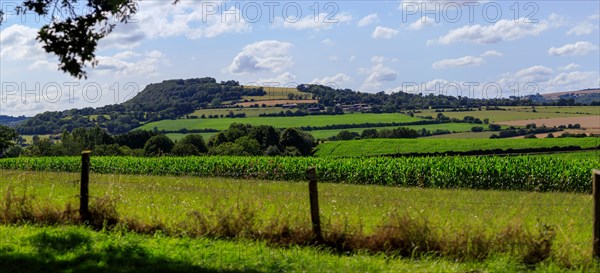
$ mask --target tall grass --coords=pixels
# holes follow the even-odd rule
[[[507,253],[527,264],[535,264],[550,258],[555,233],[551,227],[543,225],[541,231],[535,232],[526,229],[521,225],[508,227],[490,236],[475,230],[464,230],[458,233],[453,233],[435,228],[431,223],[403,215],[395,215],[383,220],[381,225],[371,234],[365,234],[361,228],[335,224],[327,227],[322,240],[317,240],[312,232],[308,223],[296,222],[274,215],[269,224],[261,228],[256,221],[257,210],[250,206],[242,205],[235,208],[217,208],[207,212],[193,211],[189,213],[187,219],[171,226],[161,222],[148,223],[130,218],[123,218],[117,213],[115,199],[99,198],[90,206],[91,222],[83,222],[69,204],[62,210],[54,206],[35,202],[35,197],[28,195],[17,196],[9,189],[0,201],[0,224],[33,224],[37,225],[82,224],[89,225],[97,229],[129,231],[151,234],[158,232],[173,236],[203,237],[227,239],[241,239],[263,240],[273,245],[282,246],[298,245],[307,246],[323,246],[341,253],[365,251],[374,254],[382,252],[391,255],[399,255],[405,257],[419,257],[425,255],[439,256],[459,260],[479,260],[487,258],[493,254]]]

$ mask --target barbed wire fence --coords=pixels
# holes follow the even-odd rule
[[[343,222],[344,212],[374,219],[375,216],[364,215],[359,207],[353,207],[354,211],[338,207],[339,203],[334,202],[337,198],[351,199],[355,198],[358,203],[368,197],[348,196],[347,192],[333,192],[327,184],[318,184],[316,173],[318,169],[310,168],[290,175],[294,177],[306,176],[305,181],[289,182],[267,182],[245,181],[250,178],[262,177],[261,173],[231,172],[215,173],[207,179],[208,183],[197,183],[197,177],[207,177],[206,174],[180,171],[169,174],[174,179],[164,182],[160,181],[165,178],[140,175],[127,175],[132,172],[116,166],[102,172],[112,174],[98,174],[91,171],[89,156],[83,153],[81,173],[69,172],[64,174],[70,189],[61,193],[50,190],[48,199],[62,195],[61,200],[68,202],[79,201],[78,209],[81,219],[85,220],[89,215],[89,203],[106,195],[117,199],[128,217],[140,217],[149,222],[176,222],[173,218],[182,219],[189,217],[190,212],[198,209],[227,211],[232,208],[239,208],[250,204],[269,213],[290,216],[294,215],[305,220],[318,240],[322,240],[334,233],[340,236],[351,237],[357,235],[352,228],[346,229],[334,225]],[[525,214],[550,210],[554,213],[574,216],[569,222],[547,223],[559,230],[560,246],[586,251],[592,251],[592,256],[600,259],[600,171],[593,171],[593,194],[590,198],[590,207],[573,207],[571,203],[556,197],[550,202],[546,199],[535,202],[528,202],[517,204],[500,200],[467,200],[458,198],[452,201],[431,199],[422,205],[421,210],[429,207],[442,208],[447,215],[447,222],[433,223],[445,226],[429,228],[447,229],[450,225],[460,226],[466,222],[451,217],[485,217],[492,219],[502,216],[494,215],[485,215],[486,211],[491,214],[503,211],[530,224],[537,221],[530,220],[538,215],[519,215],[522,208]],[[22,172],[18,177],[23,181],[30,181],[33,175],[38,180],[46,181],[57,178],[49,172]],[[366,227],[367,231],[375,231],[382,228],[398,228],[390,223],[379,222],[374,225],[371,220],[371,226]],[[421,215],[416,207],[412,211],[414,217],[424,219],[432,215]],[[590,215],[583,221],[578,221],[577,215]],[[263,190],[274,183],[281,183],[267,191]],[[23,185],[28,189],[35,185]],[[290,200],[282,204],[280,200]],[[190,195],[198,196],[190,199]],[[540,193],[529,193],[535,195]]]

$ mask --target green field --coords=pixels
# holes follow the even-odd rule
[[[578,117],[588,115],[584,113],[593,113],[599,116],[600,112],[594,109],[600,108],[600,107],[591,106],[589,107],[571,107],[564,109],[549,107],[542,109],[535,108],[537,112],[532,112],[531,107],[521,107],[507,108],[507,110],[491,110],[455,112],[440,112],[448,117],[461,119],[468,115],[482,120],[488,118],[492,122],[497,122],[517,120],[550,118],[569,117]],[[433,110],[422,110],[422,113],[415,113],[415,116],[430,116],[435,118],[438,113]],[[583,114],[576,114],[577,111]]]
[[[288,110],[281,107],[261,107],[259,108],[227,108],[205,109],[201,109],[197,110],[191,114],[188,115],[200,117],[204,114],[207,118],[210,115],[219,115],[227,116],[231,110],[234,114],[245,113],[247,117],[259,117],[260,114],[269,113],[277,113]]]
[[[497,134],[497,132],[489,131],[486,131],[482,132],[462,132],[450,134],[442,135],[430,136],[424,138],[431,139],[489,139],[491,135],[496,134]]]
[[[461,190],[448,190],[319,183],[321,212],[326,233],[341,226],[347,233],[360,227],[367,235],[392,215],[404,215],[412,219],[425,220],[434,233],[445,234],[450,237],[472,232],[481,235],[491,235],[510,227],[521,227],[533,230],[541,224],[550,224],[557,233],[551,261],[561,264],[567,261],[577,266],[589,265],[591,249],[591,216],[592,200],[588,194]],[[254,228],[269,230],[269,225],[274,222],[288,221],[301,225],[308,225],[309,216],[306,184],[275,181],[245,180],[218,178],[178,177],[92,174],[90,182],[90,193],[93,198],[107,196],[114,197],[120,219],[133,219],[151,225],[161,225],[164,234],[177,234],[182,227],[180,223],[189,219],[191,212],[196,211],[208,217],[225,217],[229,213],[239,211],[252,212]],[[79,175],[75,173],[29,172],[3,170],[0,179],[0,196],[5,196],[9,189],[13,194],[35,196],[35,206],[62,205],[69,203],[76,207]],[[370,256],[359,253],[348,258],[366,266],[372,261],[385,258],[381,256]],[[16,228],[0,228],[3,238]],[[112,238],[103,236],[104,240],[117,240],[121,236],[138,236],[122,234]],[[444,265],[450,262],[436,257]],[[167,240],[176,240],[163,237],[159,233],[158,237]],[[403,261],[391,259],[392,264]],[[308,248],[300,251],[315,251]],[[409,264],[420,262],[410,260]],[[469,264],[456,264],[461,267]],[[173,250],[178,249],[174,244]]]
[[[459,133],[462,132],[469,132],[473,126],[486,126],[482,125],[463,123],[447,123],[445,124],[415,125],[384,127],[362,128],[339,129],[306,131],[308,133],[312,135],[317,139],[325,139],[329,137],[337,135],[340,131],[345,130],[352,132],[356,132],[360,134],[364,129],[374,129],[378,130],[387,129],[395,129],[399,127],[405,127],[417,130],[425,129],[433,132],[435,130],[448,130],[455,133],[436,136],[432,136],[438,138],[455,138],[469,138],[465,136],[470,133],[479,138],[488,138],[494,132],[468,133]],[[167,136],[173,140],[178,140],[184,137],[186,134],[176,133],[168,133]],[[206,140],[217,133],[200,133],[204,138]]]
[[[226,118],[212,119],[191,119],[163,120],[146,124],[139,129],[152,130],[156,127],[159,130],[176,131],[182,129],[209,129],[226,130],[232,122],[256,125],[269,125],[278,128],[285,128],[307,126],[322,126],[338,124],[356,124],[374,122],[410,122],[422,120],[402,114],[369,114],[355,113],[357,114],[305,116],[303,117],[258,117],[238,118],[230,119]]]
[[[574,145],[583,148],[600,147],[600,138],[589,138],[564,138],[542,139],[435,139],[431,138],[413,139],[372,139],[341,141],[333,141],[320,144],[317,148],[315,155],[322,157],[350,157],[382,155],[409,153],[423,153],[458,152],[476,150],[511,149],[540,148],[557,146],[561,147]]]
[[[306,131],[318,139],[324,139],[333,136],[337,135],[340,131],[345,130],[352,132],[356,132],[360,134],[363,130],[368,129],[374,129],[378,130],[387,129],[395,129],[399,127],[404,127],[416,130],[426,129],[432,132],[436,130],[448,130],[451,132],[466,132],[470,131],[472,127],[476,126],[480,126],[486,128],[487,125],[483,125],[464,123],[447,123],[443,124],[439,124],[417,125],[397,126],[385,127],[361,128],[340,129],[328,130],[322,130]]]

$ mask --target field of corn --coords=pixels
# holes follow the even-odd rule
[[[600,159],[596,158],[571,160],[563,158],[533,156],[495,157],[432,157],[384,158],[338,158],[258,157],[162,157],[158,158],[112,157],[91,157],[91,172],[102,174],[126,174],[187,176],[243,178],[273,180],[300,181],[305,180],[305,172],[309,166],[316,166],[318,182],[385,185],[390,186],[414,186],[430,188],[458,188],[537,191],[591,192],[591,169],[600,168]],[[0,159],[0,169],[8,169],[38,171],[55,171],[78,172],[81,164],[79,157],[55,157],[37,158],[21,157],[19,158]]]

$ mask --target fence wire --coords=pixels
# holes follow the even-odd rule
[[[592,199],[591,195],[555,193],[507,192],[504,197],[495,198],[503,193],[495,191],[489,197],[476,199],[450,198],[430,193],[419,197],[420,191],[427,192],[427,189],[388,187],[376,186],[377,191],[370,190],[370,186],[319,184],[319,198],[324,235],[336,234],[348,237],[356,236],[355,230],[361,227],[370,232],[388,228],[402,228],[398,225],[386,223],[386,217],[407,215],[418,221],[430,221],[433,226],[427,226],[437,232],[444,232],[444,228],[479,225],[486,229],[501,230],[515,218],[532,228],[545,223],[556,229],[560,247],[586,248],[591,246],[592,222]],[[246,206],[254,206],[260,216],[258,225],[266,223],[270,218],[296,216],[306,224],[310,224],[310,210],[307,180],[290,182],[268,181],[256,179],[268,175],[262,172],[218,172],[211,175],[181,171],[172,173],[168,176],[134,175],[124,174],[136,172],[129,168],[109,167],[104,169],[102,174],[92,172],[90,179],[90,196],[92,200],[100,198],[111,197],[116,200],[120,213],[129,217],[139,217],[147,221],[159,221],[171,222],[188,218],[190,212],[220,213]],[[77,203],[79,196],[80,173],[72,172],[19,171],[1,170],[2,190],[6,193],[8,189],[15,190],[57,203]],[[290,177],[306,177],[306,171],[301,170],[283,174]],[[476,191],[471,196],[491,194],[485,191]],[[487,223],[478,219],[503,219]],[[377,208],[371,208],[379,202],[388,202]],[[553,193],[556,197],[546,198]]]

